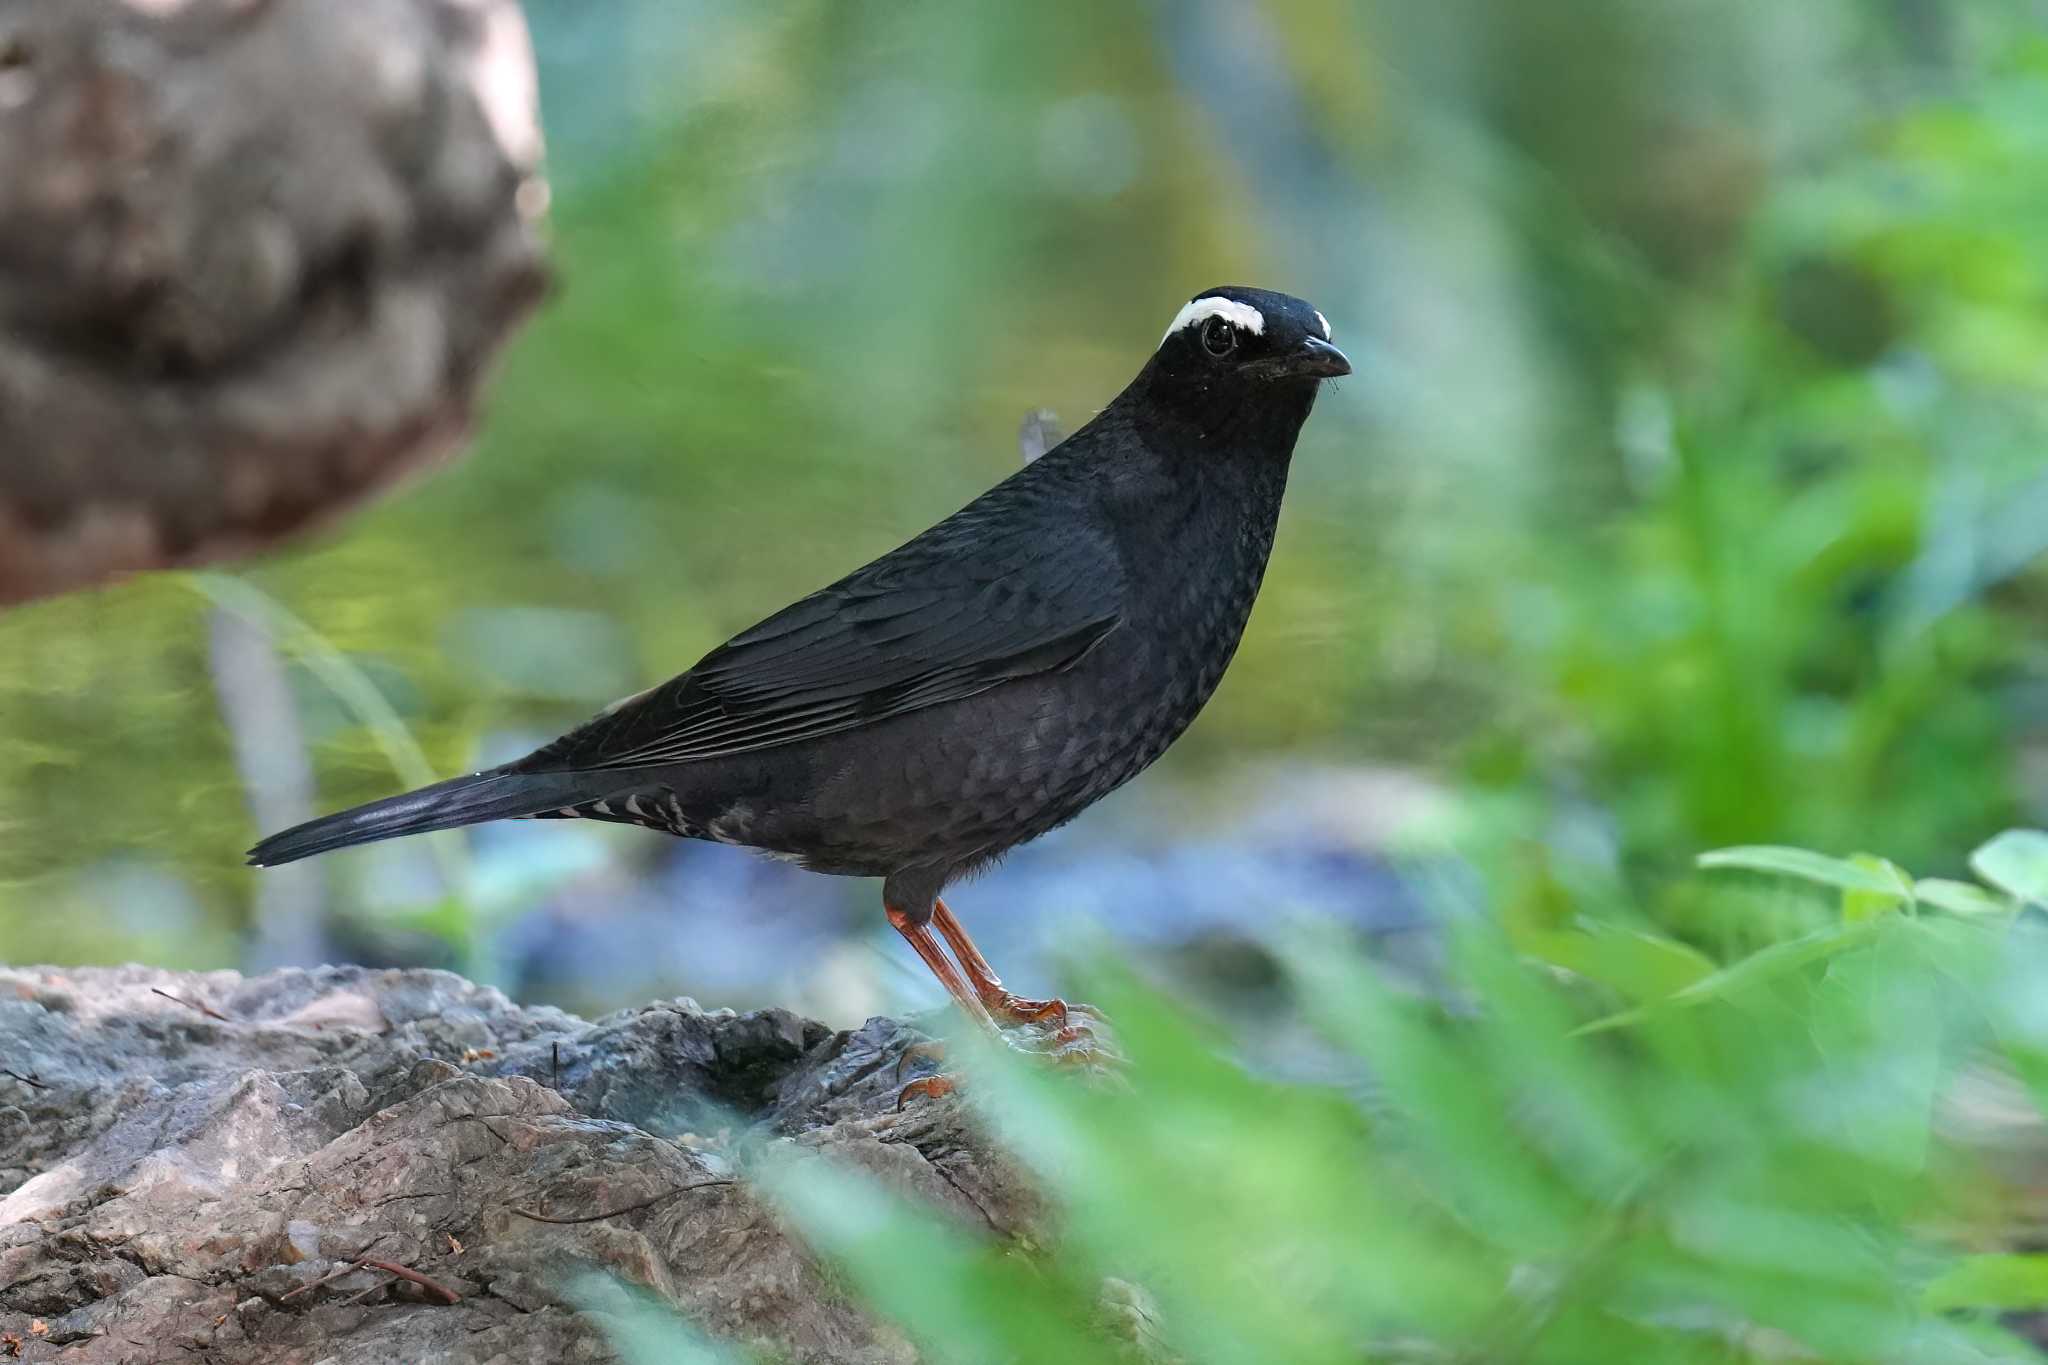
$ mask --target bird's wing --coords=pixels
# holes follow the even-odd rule
[[[1122,570],[1108,535],[1073,523],[1020,527],[1010,518],[973,506],[863,569],[777,613],[715,650],[684,676],[620,703],[522,763],[535,769],[635,767],[689,762],[799,742],[966,697],[1011,680],[1068,668],[1116,626],[1122,596]]]

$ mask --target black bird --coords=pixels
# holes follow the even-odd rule
[[[1228,286],[1194,297],[1131,385],[1073,436],[918,537],[727,641],[678,678],[614,704],[589,722],[520,760],[306,823],[257,843],[249,861],[266,867],[365,842],[505,818],[594,818],[749,847],[831,874],[881,877],[886,915],[972,1019],[1069,1025],[1064,1002],[1024,1000],[1006,991],[939,896],[947,884],[1065,822],[1154,762],[1194,720],[1232,659],[1266,567],[1294,444],[1323,381],[1351,372],[1322,315],[1296,297]]]

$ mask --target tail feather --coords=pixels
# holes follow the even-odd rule
[[[449,829],[499,819],[536,815],[593,799],[586,775],[571,772],[525,773],[496,769],[460,777],[309,821],[265,838],[247,852],[250,865],[275,866],[336,849],[412,834]]]

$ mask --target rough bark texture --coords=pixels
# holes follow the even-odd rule
[[[466,432],[484,364],[543,291],[545,272],[535,223],[544,206],[531,50],[514,0],[0,0],[0,604],[140,569],[201,563],[266,545],[329,517],[457,443]]]
[[[842,1033],[778,1010],[739,1015],[671,1001],[589,1023],[550,1008],[525,1009],[448,973],[331,968],[243,978],[234,973],[183,974],[131,969],[0,969],[0,1239],[0,1355],[89,1365],[194,1360],[226,1365],[388,1365],[389,1361],[546,1362],[612,1360],[603,1311],[577,1295],[577,1271],[596,1268],[670,1303],[710,1330],[800,1362],[914,1362],[918,1354],[898,1332],[857,1312],[751,1188],[725,1139],[734,1120],[867,1168],[996,1235],[1043,1243],[1045,1213],[1019,1172],[977,1134],[967,1110],[950,1100],[893,1108],[899,1087],[931,1064],[904,1052],[923,1036],[888,1019]],[[419,1275],[423,1283],[355,1263],[366,1257]]]

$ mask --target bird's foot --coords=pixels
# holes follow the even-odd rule
[[[1032,999],[1009,992],[943,900],[934,898],[928,919],[919,919],[884,900],[890,922],[926,962],[965,1014],[1006,1046],[1061,1066],[1085,1066],[1092,1076],[1105,1076],[1124,1059],[1103,1043],[1108,1023],[1098,1009],[1057,999]],[[957,1088],[950,1079],[942,1075],[910,1083],[899,1094],[898,1109],[912,1096],[935,1098]],[[952,950],[957,966],[934,936],[934,930]]]
[[[1095,1007],[1056,999],[1034,1000],[1014,996],[1005,991],[982,996],[983,1003],[999,1026],[998,1034],[1008,1046],[1063,1066],[1108,1066],[1124,1060],[1106,1043],[1111,1034],[1105,1017]]]
[[[1059,998],[1039,1000],[1022,997],[999,988],[981,993],[981,1001],[997,1024],[1050,1026],[1057,1030],[1080,1029],[1087,1032],[1092,1025],[1106,1022],[1100,1011],[1086,1004],[1071,1004]],[[1085,1022],[1074,1022],[1077,1015]]]
[[[1020,1007],[1015,1015],[990,1007],[996,1019],[1014,1019],[1016,1027],[998,1031],[997,1036],[1008,1048],[1058,1068],[1085,1068],[1091,1077],[1112,1077],[1126,1059],[1106,1042],[1106,1021],[1101,1012],[1090,1006],[1059,1001],[1031,1001],[1010,997]],[[944,1071],[912,1080],[900,1089],[895,1106],[900,1112],[913,1098],[938,1099],[961,1089],[958,1077]],[[905,1049],[898,1063],[898,1076],[914,1059],[942,1063],[945,1055],[944,1044],[925,1041]]]
[[[1086,1009],[1086,1018],[1077,1018],[1052,1032],[1036,1046],[1025,1049],[1057,1066],[1086,1068],[1095,1076],[1112,1075],[1127,1059],[1111,1045],[1113,1038],[1101,1013],[1087,1006],[1073,1006],[1074,1016]]]
[[[957,1087],[956,1078],[942,1071],[911,1080],[900,1087],[894,1108],[900,1113],[912,1098],[937,1099],[953,1092]],[[942,1066],[947,1046],[939,1040],[925,1040],[906,1047],[899,1055],[895,1071],[899,1081],[905,1070],[919,1061]]]

